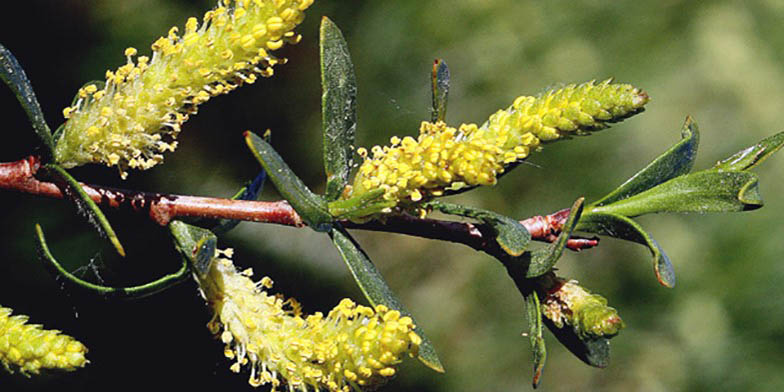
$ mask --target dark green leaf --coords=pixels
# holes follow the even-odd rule
[[[771,155],[779,150],[784,144],[784,131],[758,142],[759,143],[742,150],[728,158],[718,162],[712,169],[719,171],[743,171],[751,169],[761,163]]]
[[[446,62],[442,59],[435,59],[433,66],[431,79],[432,85],[432,99],[431,120],[432,122],[445,121],[447,106],[448,95],[450,84],[450,73]]]
[[[532,278],[540,276],[550,271],[561,256],[568,240],[579,220],[582,213],[584,198],[578,198],[571,208],[569,217],[563,227],[561,233],[555,242],[543,248],[535,250],[529,253],[530,257],[530,262],[526,276],[528,278]]]
[[[119,254],[124,257],[125,253],[124,249],[108,220],[90,196],[85,192],[80,183],[73,178],[67,171],[58,165],[52,164],[48,164],[43,167],[50,173],[55,176],[55,181],[61,188],[64,194],[70,198],[76,205],[79,212],[85,215],[90,223],[98,230],[100,234],[108,238]]]
[[[174,220],[168,224],[170,231],[175,240],[175,246],[184,258],[189,261],[197,272],[201,275],[205,275],[209,270],[211,263],[215,256],[215,252],[217,247],[217,237],[212,231],[196,226],[187,224],[178,220]]]
[[[591,211],[600,212],[632,217],[650,213],[665,212],[731,212],[751,210],[759,208],[763,204],[759,193],[757,176],[749,172],[718,172],[714,170],[706,170],[675,178],[646,191],[608,205],[592,208]]]
[[[317,231],[328,231],[333,218],[328,211],[327,204],[323,198],[311,192],[299,178],[293,172],[269,143],[251,132],[246,132],[245,136],[247,144],[256,158],[261,164],[278,191],[290,204],[308,226]]]
[[[546,348],[544,339],[542,335],[543,326],[541,308],[537,293],[534,291],[525,297],[529,329],[528,337],[532,348],[534,373],[532,381],[533,388],[538,387],[546,359]]]
[[[609,365],[610,347],[609,339],[604,337],[583,339],[577,335],[572,327],[566,325],[562,328],[558,328],[548,318],[543,318],[544,323],[560,342],[576,356],[588,365],[600,368],[604,368]]]
[[[332,240],[352,274],[355,280],[365,296],[373,306],[382,304],[414,319],[410,312],[406,309],[387,284],[383,277],[369,258],[349,234],[338,224],[329,233]],[[422,339],[420,347],[419,358],[423,363],[432,369],[443,373],[444,369],[432,344],[423,331],[415,321],[416,326],[415,331]]]
[[[327,17],[322,17],[320,33],[321,78],[322,86],[322,117],[324,162],[327,178],[326,197],[328,201],[336,200],[340,196],[348,182],[353,160],[353,147],[355,138],[356,122],[356,96],[357,92],[355,75],[347,44],[339,28]]]
[[[36,232],[38,241],[36,243],[39,256],[45,266],[55,277],[64,281],[69,287],[90,293],[102,295],[108,298],[136,299],[152,295],[158,293],[179,283],[188,278],[189,274],[188,263],[184,260],[183,264],[178,271],[158,279],[152,282],[137,286],[129,287],[115,287],[99,285],[86,281],[77,277],[63,268],[61,264],[59,264],[50,251],[46,242],[42,228],[36,223]]]
[[[41,108],[30,83],[23,69],[10,51],[0,44],[0,77],[13,92],[25,111],[31,123],[36,134],[45,148],[47,159],[53,156],[54,145],[51,132],[44,118]]]
[[[647,246],[651,253],[653,258],[654,271],[660,284],[666,287],[674,287],[676,282],[675,273],[672,265],[667,255],[654,239],[641,226],[631,219],[623,216],[589,211],[583,214],[575,230],[609,236],[635,242]]]
[[[674,145],[662,155],[658,157],[616,189],[592,205],[599,206],[606,205],[624,199],[653,187],[676,177],[687,173],[692,169],[699,142],[699,132],[696,123],[688,116],[681,131],[682,140]]]
[[[422,207],[435,209],[447,214],[462,216],[479,220],[491,227],[495,233],[497,242],[505,252],[512,256],[521,256],[530,242],[531,236],[527,230],[519,221],[492,211],[471,207],[455,204],[436,201],[430,201],[422,205]]]

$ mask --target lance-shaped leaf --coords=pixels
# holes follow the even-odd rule
[[[657,279],[663,286],[671,288],[675,286],[676,281],[675,274],[672,264],[667,255],[654,239],[641,226],[631,219],[624,216],[589,211],[582,215],[576,228],[577,231],[587,232],[604,235],[635,242],[647,246],[652,255],[654,269]]]
[[[63,193],[71,199],[76,204],[78,211],[86,216],[88,220],[98,231],[102,236],[107,237],[119,254],[124,257],[125,253],[124,249],[108,220],[90,196],[85,192],[80,183],[73,178],[67,171],[58,165],[52,164],[47,164],[43,168],[55,177],[55,181],[62,189]]]
[[[339,28],[327,17],[322,17],[320,32],[321,80],[322,84],[322,117],[324,162],[327,179],[326,192],[325,196],[328,201],[336,200],[340,196],[348,182],[353,160],[353,149],[356,127],[356,96],[357,92],[355,75],[347,44]]]
[[[214,259],[217,246],[217,237],[212,231],[196,226],[188,224],[178,220],[175,220],[169,223],[169,229],[175,241],[175,246],[182,256],[189,261],[196,271],[201,275],[205,275],[209,270],[212,260]]]
[[[348,232],[338,224],[328,233],[364,295],[373,306],[384,305],[391,309],[398,310],[402,314],[413,317],[393,292],[373,263]],[[415,332],[423,339],[419,351],[419,358],[425,365],[438,372],[444,372],[444,368],[440,361],[433,345],[419,325],[414,321],[416,325]]]
[[[250,132],[245,132],[246,142],[253,154],[263,167],[280,194],[287,200],[308,226],[317,231],[328,231],[333,218],[328,211],[327,204],[322,197],[315,194],[308,189],[299,177],[298,178],[271,145],[258,136]]]
[[[742,150],[726,159],[720,161],[711,169],[718,171],[743,171],[751,169],[761,163],[771,155],[779,150],[784,144],[784,131],[758,142],[759,143]]]
[[[107,298],[132,299],[136,299],[156,294],[181,282],[189,276],[189,271],[188,264],[185,260],[179,270],[171,274],[166,275],[156,280],[142,285],[127,287],[119,287],[99,285],[86,281],[74,275],[65,269],[53,256],[46,242],[44,234],[40,225],[36,224],[36,232],[38,241],[36,243],[39,256],[45,266],[57,279],[61,279],[65,283],[71,288],[94,294],[102,295]]]
[[[450,84],[450,73],[446,62],[442,59],[436,59],[433,65],[431,79],[432,99],[431,122],[445,121],[447,106],[448,95]]]
[[[763,203],[759,193],[757,176],[749,172],[720,172],[713,170],[706,170],[675,178],[648,190],[611,204],[592,208],[592,212],[601,212],[630,217],[651,213],[666,212],[696,212],[700,213],[711,212],[733,212],[751,210],[760,208]]]
[[[511,256],[521,256],[531,241],[531,235],[528,231],[519,221],[492,211],[461,205],[436,201],[430,201],[422,205],[422,207],[435,209],[447,214],[461,216],[476,219],[490,226],[494,232],[496,240],[502,249]]]
[[[562,229],[562,231],[555,242],[540,249],[524,254],[523,257],[528,256],[530,260],[528,271],[526,275],[527,278],[532,278],[540,276],[550,271],[561,256],[563,252],[567,242],[578,222],[582,213],[584,198],[578,198],[571,208],[569,216]]]
[[[576,356],[588,365],[600,368],[604,368],[609,365],[610,347],[609,339],[604,337],[592,338],[582,338],[577,335],[572,327],[565,325],[561,328],[556,327],[551,320],[544,318],[544,323],[558,340],[562,344]]]
[[[691,117],[687,117],[681,132],[682,139],[668,150],[630,178],[620,186],[593,204],[597,206],[607,205],[639,193],[676,177],[690,172],[693,166],[699,143],[699,133],[697,125]]]
[[[544,339],[542,333],[543,328],[541,307],[537,292],[533,291],[525,297],[529,329],[528,336],[532,348],[533,360],[533,371],[532,385],[535,389],[539,384],[546,359],[546,348]]]
[[[30,83],[23,69],[11,52],[0,43],[0,78],[14,93],[27,115],[31,123],[36,134],[44,146],[48,158],[52,158],[54,146],[51,132],[44,118],[41,108]]]

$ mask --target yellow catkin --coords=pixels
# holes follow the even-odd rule
[[[189,18],[181,34],[176,26],[152,44],[152,57],[140,56],[133,62],[138,50],[130,47],[126,51],[127,63],[116,70],[107,72],[105,85],[90,84],[79,90],[75,103],[63,110],[66,121],[56,141],[55,160],[66,168],[89,163],[98,163],[118,167],[124,179],[128,169],[147,169],[161,162],[165,151],[173,151],[177,145],[176,138],[183,123],[197,111],[197,106],[218,95],[228,93],[245,83],[253,83],[259,75],[266,77],[273,75],[272,66],[285,62],[268,53],[285,43],[296,43],[301,38],[291,31],[305,18],[303,12],[314,0],[220,0],[216,8],[206,13],[200,23],[196,18]]]
[[[523,160],[543,143],[564,138],[571,134],[583,134],[606,127],[608,123],[619,121],[642,110],[649,99],[646,93],[628,84],[616,84],[607,80],[599,83],[589,82],[548,91],[537,97],[522,96],[517,98],[511,106],[494,114],[480,127],[474,124],[464,124],[457,128],[450,127],[442,122],[435,123],[423,122],[418,137],[393,137],[389,146],[375,146],[369,152],[363,148],[356,150],[363,159],[351,188],[344,197],[348,199],[380,188],[384,190],[384,199],[399,204],[410,204],[442,195],[447,191],[481,185],[494,185],[498,177],[511,165]]]
[[[203,295],[215,314],[207,327],[226,344],[225,355],[234,360],[231,370],[237,372],[247,364],[250,368],[249,383],[253,386],[269,385],[274,392],[279,386],[289,391],[349,391],[353,385],[371,389],[395,374],[395,367],[405,355],[416,356],[421,339],[414,331],[412,319],[382,305],[372,308],[356,304],[346,298],[325,316],[321,312],[302,317],[300,305],[295,301],[267,294],[264,290],[272,287],[272,280],[265,277],[256,284],[245,274],[237,271],[231,260],[216,257],[206,275],[197,278]]]
[[[39,374],[42,369],[71,371],[85,366],[88,362],[85,356],[87,349],[83,344],[71,337],[63,334],[56,330],[44,330],[41,325],[27,324],[28,317],[23,315],[11,316],[11,309],[0,306],[0,361],[6,370],[12,373],[17,370],[24,375],[29,376]]]

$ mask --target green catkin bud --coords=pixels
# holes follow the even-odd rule
[[[259,75],[266,77],[273,75],[273,65],[286,62],[268,53],[279,48],[285,43],[296,43],[302,38],[291,30],[305,18],[303,12],[314,0],[219,0],[217,8],[206,13],[201,24],[194,18],[188,19],[181,37],[176,26],[152,44],[153,57],[141,56],[133,60],[138,51],[133,48],[126,49],[127,64],[106,74],[106,83],[101,89],[95,84],[89,84],[79,90],[74,103],[63,111],[66,121],[56,141],[55,161],[67,168],[89,163],[98,163],[118,167],[123,178],[127,176],[127,169],[147,169],[161,162],[165,151],[173,151],[177,145],[176,138],[183,123],[197,111],[197,106],[214,96],[228,93],[245,83],[253,83]]]
[[[650,98],[646,93],[628,84],[615,84],[608,80],[600,83],[590,82],[549,91],[537,97],[521,96],[508,108],[495,113],[480,128],[474,124],[464,124],[456,129],[441,123],[422,122],[418,138],[408,137],[401,139],[396,136],[391,139],[391,146],[374,146],[370,153],[362,147],[356,151],[364,159],[355,178],[350,192],[345,195],[347,199],[378,189],[385,189],[384,199],[403,205],[443,195],[445,191],[480,185],[494,185],[507,166],[525,159],[533,149],[537,149],[541,143],[561,139],[571,134],[582,134],[607,127],[608,123],[619,121],[641,111]]]
[[[0,306],[0,361],[6,370],[12,373],[17,370],[26,376],[37,375],[43,369],[71,371],[85,366],[88,362],[85,356],[87,349],[83,344],[71,337],[63,334],[56,330],[44,330],[41,325],[27,324],[28,317],[23,315],[11,316],[11,309]]]
[[[545,317],[552,321],[556,327],[562,328],[566,325],[571,326],[576,334],[583,339],[602,337],[610,338],[616,335],[626,326],[614,308],[607,306],[607,300],[600,295],[591,293],[579,285],[577,281],[573,280],[566,281],[559,278],[554,278],[553,285],[548,291],[541,303],[542,313]]]
[[[249,382],[252,386],[271,385],[273,391],[283,384],[288,391],[316,391],[323,390],[347,392],[354,386],[364,389],[372,389],[382,384],[395,374],[397,365],[405,355],[415,356],[422,339],[413,331],[414,325],[412,319],[380,305],[374,309],[357,304],[346,298],[325,317],[321,312],[303,318],[300,305],[294,300],[268,295],[264,290],[272,287],[272,279],[265,277],[255,284],[249,277],[253,273],[249,270],[238,273],[230,259],[218,257],[213,262],[207,275],[197,278],[203,295],[215,314],[208,326],[226,345],[225,355],[235,361],[230,370],[238,373],[244,365],[249,364],[251,369]],[[218,254],[231,254],[220,250]]]

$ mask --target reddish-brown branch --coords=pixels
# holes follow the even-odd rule
[[[161,225],[167,225],[169,221],[178,217],[200,217],[220,219],[230,219],[281,224],[299,227],[303,226],[302,220],[286,201],[269,202],[257,201],[241,201],[218,198],[139,192],[87,184],[83,184],[83,188],[92,199],[101,206],[119,209],[130,209],[134,211],[148,213],[152,220]],[[55,183],[37,180],[35,175],[41,165],[39,158],[31,156],[20,161],[0,164],[0,188],[8,189],[50,198],[64,198],[63,194]]]
[[[201,217],[219,219],[227,219],[271,223],[299,227],[303,226],[302,220],[287,201],[267,202],[141,192],[93,185],[83,184],[83,188],[92,199],[101,206],[119,209],[128,209],[138,212],[148,213],[152,220],[161,225],[165,225],[173,219],[180,217]],[[486,226],[477,224],[417,218],[403,215],[388,218],[384,224],[374,221],[362,224],[345,221],[346,227],[368,230],[391,232],[461,243],[482,250],[492,239]],[[0,164],[0,188],[51,198],[64,198],[63,194],[55,183],[38,180],[35,176],[41,165],[39,157],[31,156],[19,161]],[[534,240],[553,242],[560,233],[569,213],[568,208],[546,216],[535,216],[521,221],[531,234]],[[577,251],[594,247],[599,243],[597,238],[571,238],[567,243],[568,248]]]

